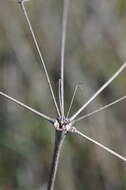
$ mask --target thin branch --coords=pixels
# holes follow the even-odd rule
[[[51,83],[49,76],[44,60],[38,44],[35,34],[30,21],[28,14],[24,5],[24,2],[26,1],[23,1],[19,2],[21,6],[23,12],[29,27],[30,31],[32,35],[33,39],[34,42],[38,53],[42,64],[43,66],[46,77],[51,93],[56,109],[59,116],[60,116],[59,108],[58,107],[54,93]]]
[[[46,189],[51,190],[55,189],[54,188],[54,185],[57,171],[58,167],[60,154],[62,146],[63,143],[66,135],[66,132],[62,131],[56,131],[55,138],[55,143],[53,157],[51,168],[50,178],[49,179],[48,188]]]
[[[68,118],[72,107],[73,103],[77,90],[79,86],[80,85],[76,85],[74,89],[73,95],[71,99],[70,105],[68,110],[66,118],[67,117]]]
[[[124,70],[126,66],[126,61],[117,71],[103,86],[87,101],[74,115],[70,118],[70,121],[72,121],[85,109],[88,105],[90,103],[105,89],[120,73]]]
[[[73,132],[85,138],[89,141],[97,145],[103,149],[110,153],[116,157],[124,161],[126,161],[126,158],[117,153],[111,149],[98,142],[84,134],[77,130],[76,130]]]
[[[11,97],[4,93],[0,91],[0,95],[1,95],[8,99],[8,100],[12,100],[10,101],[14,102],[19,105],[25,108],[33,113],[34,113],[39,116],[53,124],[54,124],[55,121],[56,120],[49,117],[44,114],[39,112],[40,111],[37,111],[34,109],[19,101],[14,98]]]
[[[95,114],[108,108],[115,104],[120,103],[118,102],[122,101],[126,99],[126,96],[124,96],[120,98],[102,107],[92,112],[78,118],[72,121],[72,125],[73,124],[84,119],[89,117]]]
[[[65,49],[66,35],[67,19],[68,14],[69,0],[64,0],[63,16],[62,25],[62,34],[61,49],[61,99],[62,107],[61,112],[62,110],[62,116],[64,116],[64,59]]]
[[[62,109],[61,96],[61,79],[59,79],[59,84],[58,89],[59,95],[59,99],[60,111],[60,113]]]

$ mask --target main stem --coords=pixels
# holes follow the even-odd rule
[[[58,167],[60,154],[62,145],[64,141],[66,134],[66,132],[62,131],[57,131],[56,129],[55,136],[55,142],[53,156],[51,167],[51,171],[49,181],[47,190],[53,190],[56,176],[57,171]]]

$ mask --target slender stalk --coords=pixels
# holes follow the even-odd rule
[[[78,118],[72,121],[72,125],[73,124],[84,119],[89,117],[95,114],[108,108],[115,104],[120,103],[118,102],[122,101],[126,99],[126,96],[124,96],[120,98],[102,107],[92,112]]]
[[[66,134],[66,132],[62,131],[56,131],[55,138],[55,143],[53,157],[51,168],[51,171],[49,181],[47,190],[52,190],[54,189],[54,185],[57,171],[58,167],[60,154],[62,145],[64,141]]]
[[[87,101],[74,115],[70,118],[70,121],[72,121],[85,109],[88,105],[89,104],[104,90],[119,74],[124,70],[126,66],[126,61],[117,71],[103,86]]]
[[[116,157],[124,161],[126,161],[126,158],[122,156],[116,152],[109,148],[98,142],[93,139],[82,133],[76,129],[75,131],[74,129],[74,133],[75,133],[85,138],[89,141],[97,145],[103,149],[110,153]]]
[[[58,88],[59,96],[59,101],[60,113],[62,109],[61,96],[61,79],[59,79],[59,84]]]
[[[74,90],[73,95],[71,99],[70,105],[68,110],[66,118],[67,117],[68,118],[72,107],[73,103],[77,90],[79,86],[80,85],[76,85]]]
[[[64,116],[64,59],[65,49],[66,35],[67,19],[68,14],[69,0],[64,0],[63,16],[62,25],[62,34],[61,49],[61,102],[62,110],[61,108],[63,118]]]
[[[19,105],[25,108],[33,113],[34,113],[39,116],[53,124],[54,124],[55,121],[56,120],[49,117],[44,114],[39,112],[40,111],[37,111],[34,109],[19,101],[14,98],[11,97],[4,93],[0,91],[0,95],[1,95],[8,99],[8,100],[12,100],[10,101],[14,102]]]
[[[38,53],[42,64],[43,66],[46,77],[50,90],[54,103],[56,109],[59,116],[60,116],[59,108],[58,107],[54,93],[51,83],[49,76],[44,60],[38,44],[35,34],[30,21],[28,14],[24,5],[25,1],[21,1],[20,4],[25,17],[29,27],[30,31],[32,35],[33,39],[34,42]]]

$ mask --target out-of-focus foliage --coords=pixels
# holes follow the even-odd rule
[[[75,84],[81,84],[76,95],[71,114],[75,112],[119,67],[126,59],[126,0],[77,0],[70,1],[65,56],[65,99],[66,111],[68,108]],[[46,189],[49,176],[52,153],[54,141],[54,132],[53,127],[38,117],[0,96],[0,190],[42,190]],[[52,117],[57,117],[44,72],[23,15],[18,3],[12,0],[0,1],[0,89],[36,109]],[[126,189],[126,164],[107,153],[96,146],[75,135],[68,135],[64,144],[61,157],[55,187],[56,190],[84,190],[82,189],[90,190],[94,189],[101,190],[122,190]],[[28,12],[47,66],[56,96],[58,101],[58,80],[60,77],[60,53],[61,31],[61,19],[62,15],[63,1],[59,0],[32,0],[26,4]],[[125,101],[112,107],[78,123],[77,126],[81,131],[123,155],[126,156],[126,103]],[[126,94],[126,71],[124,71],[93,103],[89,105],[84,113],[88,113]]]
[[[126,8],[126,1],[124,0],[117,0],[117,9],[119,14],[121,15],[126,14],[125,12]]]

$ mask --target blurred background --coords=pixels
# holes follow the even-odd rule
[[[67,113],[75,86],[79,85],[70,114],[71,115],[93,95],[104,82],[108,80],[119,67],[123,64],[126,59],[126,0],[72,0],[69,4],[69,9],[67,35],[65,53],[65,112]],[[48,182],[54,143],[55,132],[53,126],[46,122],[41,118],[9,101],[0,95],[0,190],[45,190]],[[56,118],[57,116],[53,102],[47,83],[43,69],[22,11],[18,3],[13,0],[0,1],[0,90],[17,99],[25,103],[35,109],[52,117]],[[84,190],[82,189],[91,190],[95,189],[100,190],[126,190],[126,163],[118,159],[95,145],[80,137],[72,134],[68,134],[63,146],[55,186],[55,190]],[[60,57],[61,35],[61,27],[63,4],[63,0],[32,0],[25,4],[28,12],[44,58],[58,102],[58,81],[60,77]],[[126,157],[126,100],[105,110],[75,124],[79,130]],[[81,115],[88,113],[121,97],[126,95],[126,71],[123,71],[101,94],[91,103]]]

